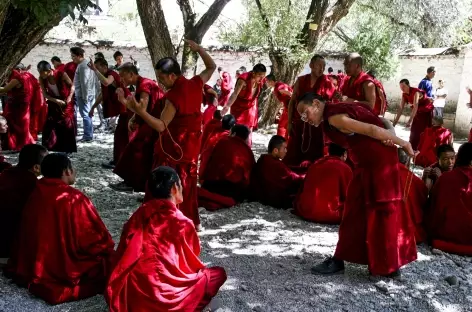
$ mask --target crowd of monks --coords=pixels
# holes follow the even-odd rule
[[[339,239],[334,255],[312,268],[312,273],[326,275],[344,272],[345,261],[367,265],[370,275],[397,278],[402,266],[417,259],[416,243],[425,242],[440,250],[461,255],[472,255],[472,142],[464,143],[456,155],[451,131],[444,127],[442,117],[433,115],[432,101],[423,90],[410,86],[409,80],[401,79],[402,102],[393,124],[383,118],[388,104],[383,86],[372,73],[364,73],[362,56],[350,53],[344,61],[345,74],[324,74],[326,64],[322,55],[314,55],[310,62],[310,74],[298,77],[293,87],[279,81],[259,63],[250,71],[238,70],[234,84],[230,74],[218,67],[219,82],[214,88],[207,84],[217,68],[209,54],[195,42],[188,41],[190,48],[202,58],[205,68],[201,73],[189,79],[183,76],[179,65],[173,57],[160,59],[154,67],[159,83],[141,76],[132,62],[110,68],[102,55],[86,61],[82,49],[71,48],[72,63],[62,65],[57,57],[38,63],[39,81],[22,65],[15,67],[8,83],[0,91],[9,93],[0,122],[3,148],[20,152],[18,164],[13,167],[0,157],[0,253],[4,266],[4,275],[52,305],[104,294],[111,311],[201,311],[216,308],[210,303],[227,278],[222,267],[206,267],[201,261],[198,233],[201,229],[198,206],[211,211],[226,208],[233,209],[240,202],[255,201],[277,208],[288,209],[302,219],[316,223],[339,224]],[[105,165],[124,181],[109,186],[115,190],[146,192],[143,203],[126,222],[117,248],[93,204],[85,194],[73,187],[77,173],[67,155],[76,151],[76,100],[85,91],[76,89],[94,85],[94,78],[102,87],[85,117],[91,117],[101,103],[104,118],[119,117],[114,136],[113,160]],[[269,141],[266,153],[256,159],[252,150],[252,132],[257,129],[259,95],[264,87],[270,88],[283,107],[277,132]],[[406,126],[412,128],[409,142],[397,137],[394,129],[406,104],[413,108]],[[90,83],[75,84],[73,79],[83,79],[73,71],[81,65]],[[413,164],[425,168],[421,179],[409,168]],[[41,131],[43,145],[33,144]]]

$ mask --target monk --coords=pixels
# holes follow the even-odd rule
[[[201,112],[202,94],[203,86],[211,77],[217,67],[210,55],[200,46],[193,41],[187,40],[190,48],[199,54],[205,65],[205,69],[198,75],[189,80],[182,75],[180,66],[174,58],[169,57],[159,60],[155,67],[158,79],[168,90],[165,96],[165,106],[159,118],[147,112],[142,102],[138,103],[135,98],[129,98],[128,107],[137,114],[151,127],[159,133],[159,139],[155,142],[153,169],[166,164],[177,171],[182,181],[184,201],[178,206],[184,215],[193,221],[196,228],[200,229],[200,219],[198,214],[197,197],[197,178],[198,158],[200,153],[202,116]],[[144,200],[151,199],[148,191]]]
[[[404,189],[404,200],[412,221],[415,227],[415,235],[416,243],[420,243],[426,241],[426,234],[423,222],[423,211],[426,207],[428,199],[428,190],[424,182],[411,171],[407,167],[408,157],[402,149],[398,149],[398,153],[400,164],[400,175],[402,188]]]
[[[57,56],[53,56],[50,61],[51,61],[51,65],[52,64],[55,70],[60,69],[60,68],[65,66],[62,62],[60,58]]]
[[[109,186],[118,191],[135,191],[140,192],[145,191],[145,187],[148,176],[152,169],[154,144],[157,139],[158,135],[139,115],[133,114],[128,123],[128,128],[130,132],[129,142],[126,146],[114,169],[114,173],[120,177],[125,181]],[[136,100],[142,103],[143,108],[153,116],[160,116],[164,105],[164,93],[155,81],[139,76],[136,66],[131,63],[126,63],[121,66],[119,71],[121,82],[127,87],[132,85],[136,85],[136,92],[134,96]],[[118,88],[119,98],[122,103],[127,103],[126,93],[128,92],[122,88]]]
[[[437,151],[437,162],[428,167],[424,169],[422,178],[425,184],[428,189],[428,191],[432,191],[433,186],[437,180],[444,172],[451,171],[454,167],[455,162],[456,160],[456,156],[454,148],[448,144],[438,146]]]
[[[220,267],[212,267],[208,268],[199,260],[200,248],[200,242],[192,220],[188,218],[177,208],[184,198],[182,183],[176,171],[169,167],[162,166],[157,168],[151,173],[148,186],[153,198],[144,204],[135,212],[124,226],[117,252],[118,261],[112,272],[106,288],[106,298],[111,312],[119,312],[126,311],[130,312],[151,311],[161,312],[174,311],[203,311],[210,303],[212,299],[226,280],[226,274],[224,269]],[[210,307],[213,312],[215,307]]]
[[[101,84],[101,93],[96,100],[90,111],[89,115],[92,119],[95,110],[101,102],[102,103],[103,111],[103,118],[107,118],[118,117],[117,126],[114,133],[113,159],[108,163],[102,164],[102,167],[110,169],[114,169],[115,165],[121,157],[129,142],[128,127],[129,118],[131,114],[123,103],[118,98],[117,89],[120,88],[124,91],[125,98],[131,94],[127,88],[122,84],[120,76],[117,72],[110,68],[106,60],[102,58],[100,58],[94,61],[90,61],[89,66],[95,73]]]
[[[203,127],[204,126],[209,122],[212,120],[214,112],[217,111],[218,104],[217,97],[218,99],[218,95],[217,93],[212,87],[207,84],[206,83],[203,87],[203,105],[207,107],[203,113],[202,118]]]
[[[39,82],[43,93],[48,105],[48,117],[44,129],[42,139],[42,144],[50,150],[67,153],[77,152],[74,117],[75,113],[75,108],[73,100],[74,92],[74,86],[71,80],[61,67],[57,70],[53,70],[47,61],[42,61],[37,64],[37,69],[39,73]]]
[[[283,111],[278,124],[277,134],[288,140],[288,133],[287,129],[288,125],[288,106],[293,93],[293,89],[288,85],[282,82],[276,80],[274,75],[271,74],[266,77],[266,86],[272,89],[273,94],[282,105],[283,107]]]
[[[222,67],[218,67],[218,73],[221,80],[221,92],[218,98],[218,104],[219,106],[223,106],[227,105],[231,92],[233,86],[231,76],[228,72],[224,71]]]
[[[426,128],[425,131],[421,134],[419,143],[418,148],[419,153],[415,160],[415,164],[422,167],[428,167],[434,164],[437,160],[437,148],[441,145],[448,144],[452,146],[453,144],[453,135],[451,131],[443,126],[443,118],[440,116],[434,116],[432,119],[432,127]]]
[[[417,256],[414,227],[403,200],[398,157],[396,148],[382,142],[389,141],[402,147],[410,156],[414,156],[414,152],[409,142],[404,141],[385,128],[383,123],[376,113],[366,104],[356,103],[326,103],[322,97],[311,93],[303,97],[297,108],[303,120],[319,126],[323,120],[324,132],[333,143],[349,148],[358,161],[352,180],[348,188],[343,215],[339,231],[339,239],[334,256],[311,269],[314,274],[334,274],[344,271],[344,261],[367,265],[370,273],[374,275],[396,277],[400,275],[400,267],[415,260]]]
[[[50,304],[59,304],[65,302],[79,300],[99,294],[104,291],[111,258],[114,253],[114,243],[108,231],[90,200],[81,192],[71,186],[75,181],[76,174],[67,155],[60,153],[46,155],[41,165],[42,179],[38,181],[24,208],[18,238],[5,272],[19,285],[27,287],[30,292]]]
[[[43,159],[48,153],[46,148],[40,145],[30,144],[23,147],[19,155],[19,161],[17,166],[7,169],[0,174],[0,196],[1,200],[0,211],[2,217],[0,219],[0,258],[9,258],[11,253],[11,249],[14,239],[18,232],[24,207],[37,182],[37,178],[41,173],[40,166]]]
[[[2,138],[1,138],[3,135],[7,134],[8,128],[7,120],[4,117],[0,115],[0,152],[1,150],[1,144]],[[12,165],[9,163],[5,161],[5,157],[2,155],[0,155],[0,173],[6,169],[10,168]]]
[[[4,144],[3,149],[5,150],[20,151],[25,145],[35,143],[35,141],[30,132],[30,104],[32,100],[32,94],[30,86],[25,75],[22,75],[19,70],[13,69],[9,81],[6,86],[0,88],[0,94],[8,94],[8,99],[4,108],[3,115],[6,119],[8,123],[8,138]]]
[[[306,220],[318,223],[335,224],[341,224],[348,187],[352,179],[353,174],[351,168],[345,163],[347,159],[347,153],[346,149],[331,142],[328,147],[328,155],[318,160],[309,167],[303,186],[296,198],[293,213]]]
[[[462,255],[472,256],[472,148],[472,143],[464,143],[458,151],[455,167],[452,171],[446,172],[439,178],[433,189],[431,198],[431,206],[427,212],[426,223],[428,234],[431,240],[432,247],[447,252]]]
[[[380,116],[384,116],[386,111],[388,107],[388,103],[386,93],[383,84],[376,78],[376,74],[374,70],[370,70],[366,73],[373,79],[373,82],[375,86],[376,96],[379,98],[375,100],[377,101],[378,100],[380,104]]]
[[[225,115],[229,111],[236,119],[237,124],[245,125],[251,132],[249,139],[249,146],[252,147],[252,131],[257,128],[258,116],[258,98],[264,83],[264,78],[266,74],[266,67],[262,64],[256,64],[252,71],[240,75],[237,80],[234,90],[227,103],[222,110],[222,115]]]
[[[430,98],[428,98],[425,92],[419,89],[411,87],[409,81],[403,78],[400,82],[400,89],[403,91],[402,100],[393,124],[395,126],[398,122],[402,114],[405,104],[411,105],[412,109],[409,119],[406,124],[407,128],[411,127],[410,138],[410,142],[415,150],[417,150],[421,135],[426,128],[431,127],[434,107],[433,102]]]

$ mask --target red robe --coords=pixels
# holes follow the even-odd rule
[[[226,280],[226,275],[224,269],[218,267],[206,268],[199,258],[200,250],[200,242],[192,221],[183,215],[171,201],[154,199],[144,204],[135,212],[124,226],[117,252],[118,261],[112,272],[106,288],[106,297],[111,312],[130,312],[153,311],[157,312],[178,311],[202,311]]]
[[[382,117],[385,113],[388,106],[388,103],[386,93],[382,83],[378,80],[373,78],[373,82],[376,88],[376,102],[374,108],[374,112],[378,112]],[[380,96],[381,93],[383,97],[383,101]]]
[[[48,113],[46,122],[43,129],[42,143],[48,150],[67,153],[77,152],[76,138],[75,133],[75,105],[73,100],[67,102],[65,107],[62,107],[52,101],[48,101]],[[50,87],[47,79],[40,79],[48,96],[66,101],[69,96],[72,88],[66,84],[63,79],[64,73],[61,69],[52,71],[54,76],[59,95],[56,95]]]
[[[207,106],[205,110],[202,115],[202,122],[203,126],[204,126],[213,119],[213,116],[216,110],[217,110],[217,106],[214,105],[214,100],[215,98],[213,94],[209,93],[208,94],[208,90],[212,90],[214,89],[210,86],[206,84],[204,84],[203,89],[203,103],[206,107]]]
[[[13,166],[10,163],[6,162],[4,156],[2,155],[0,155],[0,173],[1,173],[5,170],[11,167]]]
[[[255,199],[265,205],[269,205],[278,208],[291,208],[293,205],[293,201],[304,179],[304,175],[299,175],[291,170],[280,160],[275,158],[271,155],[267,154],[262,154],[258,160],[252,171],[251,178],[251,190]]]
[[[420,137],[424,130],[432,125],[433,109],[434,109],[433,102],[430,98],[429,99],[424,91],[417,88],[410,87],[409,94],[403,93],[402,97],[406,104],[413,105],[415,95],[418,91],[422,96],[418,102],[418,107],[417,112],[414,118],[411,126],[409,143],[410,142],[413,149],[417,150],[420,141]]]
[[[345,205],[347,190],[353,175],[351,168],[343,161],[339,157],[331,156],[325,156],[311,165],[307,172],[304,184],[295,201],[295,209],[294,213],[306,220],[319,223],[335,224],[339,224],[341,221]]]
[[[29,72],[23,72],[22,75],[24,75],[26,80],[29,84],[29,87],[32,93],[30,107],[30,133],[36,141],[38,138],[38,133],[43,131],[43,128],[47,118],[47,114],[48,108],[45,101],[38,79]]]
[[[213,150],[216,145],[221,138],[229,136],[230,131],[222,128],[221,120],[214,119],[205,126],[203,131],[201,148],[200,155],[200,162],[199,171],[200,182],[203,183],[202,176],[202,172],[204,172],[209,159],[213,152]]]
[[[140,192],[144,191],[148,176],[152,169],[154,144],[158,136],[156,132],[137,115],[135,120],[139,128],[130,134],[129,142],[123,151],[121,156],[114,169],[114,173],[121,177],[124,181],[136,191]],[[147,108],[148,113],[155,117],[159,117],[164,106],[164,93],[157,84],[157,83],[150,79],[139,77],[137,83],[135,97],[139,103],[141,93],[144,92],[149,95],[149,102]]]
[[[4,144],[4,149],[7,150],[19,151],[26,145],[36,143],[30,132],[30,104],[32,100],[32,94],[31,86],[26,77],[26,76],[15,70],[13,70],[9,80],[15,79],[19,81],[20,85],[14,88],[8,92],[8,99],[3,112],[3,116],[7,119],[8,129],[8,140]]]
[[[424,182],[407,168],[406,166],[400,164],[400,175],[402,188],[408,193],[408,197],[406,199],[406,206],[408,210],[413,223],[415,227],[415,234],[416,242],[420,243],[426,240],[426,233],[424,229],[423,222],[423,211],[426,207],[428,199],[428,190]],[[411,179],[411,185],[410,183],[409,191],[405,189],[406,185],[407,179]]]
[[[361,72],[358,76],[354,78],[349,76],[346,77],[341,90],[342,95],[346,96],[352,99],[359,101],[367,101],[364,93],[364,83],[372,82],[378,90],[379,85],[383,87],[379,81],[377,81],[370,76],[364,72]],[[378,95],[376,97],[376,102],[374,106],[374,110],[373,110],[375,114],[380,115],[382,110],[382,104]]]
[[[114,253],[114,243],[107,229],[90,200],[78,190],[66,184],[62,180],[43,178],[37,182],[36,186],[24,208],[18,239],[8,263],[7,272],[18,285],[27,287],[31,293],[51,304],[57,304],[70,301],[74,301],[93,296],[104,291],[111,258]]]
[[[387,275],[396,271],[402,266],[417,259],[415,236],[415,230],[403,199],[403,190],[401,186],[400,172],[397,151],[395,147],[386,146],[379,141],[360,134],[347,135],[330,126],[328,121],[331,116],[345,114],[358,121],[375,125],[384,128],[383,122],[367,105],[356,103],[338,103],[325,106],[323,119],[325,122],[323,126],[325,133],[332,142],[350,149],[358,161],[352,180],[348,188],[342,220],[339,230],[339,239],[334,257],[338,259],[360,264],[368,264],[370,272],[374,275]]]
[[[295,106],[292,113],[292,132],[290,132],[287,150],[288,150],[287,154],[283,161],[286,164],[291,167],[296,167],[306,161],[312,162],[324,156],[324,139],[322,127],[311,126],[307,123],[303,122]],[[309,92],[314,92],[327,100],[331,100],[335,92],[335,87],[329,77],[326,75],[320,76],[312,87],[311,82],[311,74],[298,77],[298,93],[294,95],[299,99]]]
[[[435,184],[432,191],[431,206],[427,212],[426,219],[426,226],[429,236],[432,240],[433,247],[447,252],[462,255],[472,256],[472,167],[457,167],[451,171],[443,173]]]
[[[179,175],[182,183],[183,191],[183,203],[178,206],[185,216],[192,220],[196,226],[200,224],[197,199],[197,183],[198,177],[197,172],[202,132],[201,130],[202,120],[201,107],[203,82],[200,76],[195,76],[191,79],[187,79],[182,75],[175,82],[172,88],[166,93],[165,97],[174,105],[176,112],[166,131],[161,133],[160,137],[155,144],[153,169],[162,166],[168,166],[174,168]],[[150,199],[151,195],[147,192],[146,200]]]
[[[36,185],[37,179],[33,173],[25,169],[17,167],[13,167],[3,171],[0,175],[0,196],[1,200],[0,209],[0,258],[10,258],[11,247],[19,229],[22,214],[25,204]]]
[[[246,126],[250,129],[257,128],[258,116],[258,98],[262,88],[263,84],[263,80],[257,85],[254,94],[253,93],[252,84],[253,86],[253,71],[244,73],[239,76],[238,80],[243,80],[247,85],[241,90],[236,99],[231,107],[230,112],[235,118],[237,124],[241,124]]]
[[[79,65],[73,62],[70,62],[63,65],[63,70],[68,76],[71,80],[73,83],[75,78],[75,73],[78,66]],[[77,115],[74,115],[75,131],[76,137],[77,135]],[[73,103],[75,108],[76,101],[75,94],[72,98]]]
[[[223,72],[221,76],[221,81],[222,79],[221,86],[221,92],[219,96],[218,103],[219,106],[225,106],[227,103],[229,99],[231,93],[232,85],[232,81],[231,76],[228,72]]]
[[[284,83],[280,82],[276,82],[274,88],[273,93],[277,100],[283,104],[283,111],[279,121],[278,126],[277,134],[288,140],[288,133],[287,129],[288,125],[288,108],[291,97],[287,95],[281,93],[280,91],[288,91],[293,92],[293,89],[288,85]]]
[[[441,126],[434,126],[425,129],[423,133],[421,134],[419,143],[418,148],[419,153],[415,159],[415,164],[422,167],[428,167],[434,164],[437,160],[437,148],[441,145],[445,144],[449,144],[452,134],[450,130]]]

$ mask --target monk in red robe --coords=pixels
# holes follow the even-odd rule
[[[212,210],[229,207],[248,198],[250,182],[251,172],[255,164],[254,154],[247,144],[249,133],[249,129],[243,125],[235,125],[231,130],[231,136],[222,138],[215,146],[206,166],[204,171],[201,172],[202,189],[199,193],[199,206]],[[225,201],[223,197],[227,197]],[[221,206],[217,205],[220,202]]]
[[[458,150],[457,158],[455,167],[452,171],[446,172],[439,178],[433,189],[431,199],[431,206],[427,212],[426,226],[432,247],[451,253],[462,255],[472,256],[472,143],[464,143]]]
[[[165,165],[174,168],[178,173],[182,181],[184,200],[179,208],[187,218],[192,219],[197,229],[201,229],[197,203],[197,179],[198,157],[200,153],[202,116],[201,112],[202,94],[203,86],[211,77],[217,67],[209,54],[200,46],[194,42],[188,40],[189,47],[200,55],[205,65],[205,69],[198,75],[189,80],[183,76],[179,65],[173,57],[169,57],[159,60],[155,67],[158,79],[168,90],[165,96],[165,106],[159,118],[155,117],[145,110],[143,103],[139,103],[132,97],[128,103],[128,107],[142,118],[146,123],[160,134],[159,138],[155,143],[153,168]],[[148,191],[144,200],[151,199]]]
[[[200,242],[193,221],[186,217],[177,207],[181,204],[183,199],[182,184],[176,171],[169,167],[161,166],[152,172],[149,180],[148,187],[152,195],[152,199],[144,204],[135,212],[124,226],[117,252],[118,261],[113,270],[107,285],[105,295],[111,312],[130,312],[153,311],[159,312],[176,311],[203,311],[210,303],[212,299],[226,280],[226,274],[224,269],[220,267],[212,267],[208,268],[199,260],[200,248]],[[211,312],[216,309],[212,307]]]
[[[77,152],[74,117],[75,112],[75,108],[73,100],[74,92],[74,86],[72,81],[62,69],[57,70],[53,70],[47,61],[40,61],[37,66],[39,74],[39,82],[45,98],[48,104],[48,117],[43,131],[42,144],[50,150],[67,153]]]
[[[94,71],[101,83],[101,94],[99,95],[88,116],[93,117],[94,111],[102,102],[103,118],[107,118],[118,117],[117,125],[114,134],[113,159],[108,163],[102,164],[102,167],[106,168],[113,169],[121,157],[129,142],[128,128],[128,124],[131,113],[127,109],[125,105],[118,99],[117,89],[120,88],[125,92],[124,96],[127,97],[131,94],[128,88],[125,88],[118,73],[114,70],[110,69],[106,60],[102,58],[98,58],[93,63],[92,59],[88,66]]]
[[[405,104],[411,105],[412,109],[409,120],[407,121],[406,128],[411,127],[410,136],[410,142],[415,150],[417,150],[421,135],[425,130],[426,128],[431,127],[434,107],[432,99],[428,98],[425,91],[416,88],[410,87],[410,82],[406,79],[402,79],[400,82],[400,89],[403,91],[402,100],[393,124],[395,126],[398,122],[402,114]]]
[[[1,136],[7,134],[8,128],[7,120],[2,116],[0,116],[0,152],[1,150],[1,144],[2,140]],[[0,155],[0,173],[6,169],[10,168],[12,165],[6,161],[5,162],[5,157],[2,155]]]
[[[32,100],[32,94],[30,84],[27,80],[26,76],[22,74],[18,70],[14,69],[6,86],[0,88],[0,94],[7,93],[8,99],[3,112],[3,116],[7,119],[8,125],[8,138],[4,144],[3,149],[5,150],[20,151],[25,145],[35,143],[35,141],[30,132],[30,104]]]
[[[347,151],[342,147],[330,142],[328,149],[328,155],[318,160],[309,167],[303,186],[296,199],[294,207],[294,213],[304,219],[313,222],[331,224],[340,224],[343,214],[348,187],[353,175],[351,168],[345,162],[347,158]]]
[[[296,109],[296,105],[301,97],[308,92],[314,92],[329,100],[333,99],[336,89],[332,83],[328,75],[324,75],[326,63],[323,56],[317,54],[312,57],[310,64],[311,73],[303,76],[298,77],[293,89],[292,97],[289,104],[288,127],[289,132],[288,151],[284,159],[284,163],[291,167],[298,167],[304,162],[309,162],[311,163],[324,156],[324,139],[322,127],[315,127],[302,121],[299,114]]]
[[[221,92],[218,98],[218,104],[219,106],[223,106],[227,105],[231,92],[233,86],[232,83],[231,75],[227,72],[224,71],[222,67],[218,67],[218,71],[221,81]]]
[[[341,224],[339,230],[339,239],[334,256],[311,269],[314,274],[334,274],[344,270],[344,261],[367,265],[372,275],[396,277],[400,274],[399,268],[417,259],[415,236],[415,230],[403,199],[397,148],[382,142],[389,141],[402,147],[410,156],[414,156],[414,152],[409,142],[402,140],[386,129],[381,119],[364,103],[326,103],[323,98],[314,94],[307,94],[299,103],[297,108],[302,119],[317,126],[322,122],[325,133],[333,143],[349,148],[358,161],[352,180],[348,188]]]
[[[437,180],[444,172],[451,171],[454,167],[456,159],[456,154],[454,148],[448,144],[438,146],[437,151],[437,162],[428,167],[424,169],[422,178],[425,184],[428,189],[428,191],[432,191],[433,186]]]
[[[404,189],[404,200],[412,221],[415,227],[415,235],[416,243],[420,243],[426,241],[426,233],[424,227],[423,212],[426,207],[428,199],[428,190],[424,182],[411,171],[407,167],[408,157],[402,149],[398,149],[398,153],[400,164],[400,175],[402,188]]]
[[[272,73],[266,77],[266,83],[267,87],[272,89],[273,94],[282,105],[283,107],[283,111],[278,124],[277,135],[284,137],[286,139],[288,139],[288,108],[290,100],[292,96],[293,90],[290,86],[284,83],[279,81],[277,82],[274,75]]]
[[[203,105],[207,107],[203,113],[202,118],[203,127],[204,126],[209,122],[212,120],[214,114],[217,109],[218,103],[217,101],[218,95],[214,89],[210,86],[206,83],[203,87]]]
[[[376,78],[376,74],[374,70],[370,70],[366,73],[373,79],[373,82],[375,86],[376,95],[377,99],[376,100],[376,105],[381,108],[380,109],[380,116],[384,116],[386,111],[388,107],[388,103],[386,93],[383,84],[377,79]]]
[[[419,143],[418,148],[419,153],[415,159],[415,164],[422,167],[428,167],[434,164],[437,160],[437,148],[441,145],[448,144],[452,146],[453,144],[453,136],[452,132],[448,129],[443,127],[443,118],[440,116],[434,116],[432,120],[432,127],[426,128],[425,131],[421,134]]]
[[[225,115],[229,111],[236,119],[237,124],[244,125],[250,129],[251,133],[249,140],[249,146],[252,147],[252,130],[257,129],[258,117],[258,98],[264,83],[264,78],[266,74],[266,67],[262,64],[256,64],[252,71],[240,75],[237,80],[234,90],[227,103],[222,110],[222,115]]]
[[[145,191],[145,187],[148,176],[152,169],[154,144],[156,142],[158,135],[139,115],[135,114],[128,120],[129,138],[129,142],[123,151],[121,156],[116,164],[114,172],[125,181],[109,186],[118,191],[135,191],[140,192]],[[135,85],[136,87],[134,98],[142,104],[143,109],[151,115],[156,117],[161,114],[164,104],[164,93],[155,81],[139,76],[136,66],[131,63],[126,63],[120,67],[119,73],[121,80],[125,87]],[[122,88],[118,88],[119,98],[122,103],[127,103],[129,96],[126,98],[127,91]]]
[[[1,200],[0,211],[1,216],[0,221],[0,258],[9,258],[11,253],[11,247],[13,246],[14,240],[18,232],[24,207],[37,182],[37,177],[41,174],[40,167],[42,160],[47,154],[47,149],[40,145],[33,144],[29,144],[22,149],[19,155],[19,161],[17,166],[7,169],[0,174],[0,196]]]
[[[103,293],[110,268],[110,260],[114,253],[114,243],[108,231],[90,200],[81,192],[71,186],[75,181],[75,171],[66,155],[61,153],[54,153],[46,156],[41,165],[42,179],[38,181],[24,208],[18,236],[6,269],[7,275],[11,277],[18,285],[27,287],[32,294],[51,304],[56,304],[83,299]]]
[[[277,208],[292,208],[295,197],[304,180],[304,175],[300,175],[294,172],[286,165],[282,161],[287,152],[287,142],[282,136],[276,135],[271,138],[268,147],[268,153],[261,155],[252,171],[251,178],[251,189],[254,199],[265,205],[268,205]]]

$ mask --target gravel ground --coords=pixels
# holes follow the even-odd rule
[[[271,312],[302,311],[472,311],[472,258],[446,254],[421,245],[418,249],[418,261],[403,268],[403,279],[399,281],[370,278],[366,267],[348,264],[344,275],[326,277],[310,275],[310,267],[333,253],[337,240],[338,227],[311,223],[300,220],[288,211],[279,210],[256,203],[245,203],[233,208],[212,213],[201,209],[202,223],[205,229],[201,234],[202,258],[207,265],[218,265],[227,268],[228,279],[218,296],[224,307],[221,311],[243,312],[248,311]],[[112,155],[112,134],[98,134],[94,143],[79,146],[79,152],[71,157],[78,172],[77,186],[91,198],[117,244],[124,223],[139,205],[137,199],[142,198],[142,194],[119,193],[109,189],[108,184],[120,181],[111,171],[100,168],[100,164],[109,160]],[[28,294],[27,290],[18,288],[0,275],[0,311],[10,312],[43,311],[71,312],[76,311],[108,311],[102,296],[52,307]],[[257,155],[264,151],[271,131],[254,134],[254,148]],[[408,131],[396,128],[400,136],[408,138]],[[18,155],[6,155],[14,163]]]

